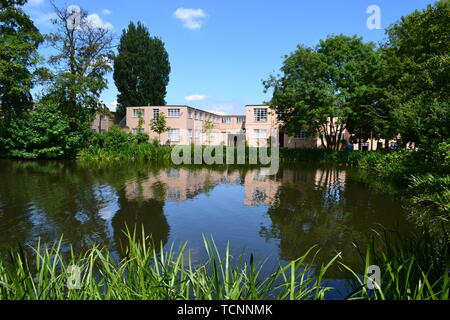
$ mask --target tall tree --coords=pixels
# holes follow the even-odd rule
[[[89,120],[97,109],[101,107],[99,99],[101,91],[107,88],[107,80],[105,76],[108,72],[112,71],[111,64],[113,57],[113,35],[107,26],[98,25],[88,14],[85,10],[72,6],[68,8],[59,8],[53,5],[57,17],[52,22],[57,27],[57,31],[48,35],[47,40],[50,46],[57,52],[50,57],[49,61],[53,71],[49,76],[49,93],[47,97],[60,105],[62,111],[67,114],[76,122],[85,122]]]
[[[44,40],[28,15],[26,15],[20,7],[26,3],[26,0],[0,0],[0,121],[4,121],[9,122],[14,116],[19,114],[23,111],[31,108],[32,102],[30,91],[33,87],[34,77],[39,58],[37,51],[39,44]]]
[[[169,75],[171,70],[167,51],[162,40],[151,36],[148,30],[142,23],[138,22],[136,26],[132,21],[126,30],[123,31],[118,49],[118,54],[115,59],[114,64],[114,81],[119,92],[118,99],[118,107],[117,112],[119,122],[125,115],[127,106],[160,105],[165,105],[166,88],[169,81]]]
[[[367,142],[369,140],[378,140],[383,139],[388,142],[399,134],[398,129],[393,125],[392,114],[392,108],[387,102],[386,89],[386,84],[389,78],[387,75],[387,67],[382,58],[378,49],[378,57],[373,62],[374,64],[371,73],[365,73],[366,78],[364,81],[365,85],[360,87],[352,94],[352,110],[347,120],[347,129],[352,135],[350,142],[355,143]],[[374,146],[373,142],[371,145]]]
[[[379,56],[374,49],[375,45],[371,43],[364,43],[361,38],[339,35],[329,37],[314,48],[299,46],[297,50],[285,59],[280,77],[272,76],[264,83],[267,91],[270,87],[274,91],[271,106],[277,112],[279,119],[283,122],[285,130],[292,135],[300,131],[306,131],[319,136],[328,149],[339,149],[342,144],[343,134],[347,126],[347,122],[356,106],[363,104],[370,105],[374,102],[362,98],[373,96],[373,88],[369,85],[372,78],[376,77],[376,69],[378,65]]]
[[[434,145],[450,137],[450,35],[450,0],[444,0],[428,6],[424,11],[415,11],[387,29],[388,41],[383,50],[383,56],[388,66],[389,84],[386,89],[389,103],[392,105],[394,122],[405,143],[413,142],[417,145],[424,147]]]

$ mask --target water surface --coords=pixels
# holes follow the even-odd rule
[[[195,262],[201,263],[205,258],[202,235],[212,236],[220,249],[224,249],[228,240],[236,257],[244,249],[261,260],[269,258],[264,271],[269,273],[276,264],[296,259],[316,244],[321,249],[316,262],[325,262],[341,251],[344,262],[351,266],[358,266],[360,258],[353,246],[353,242],[363,243],[374,228],[383,227],[403,233],[413,230],[399,201],[360,182],[356,171],[343,168],[320,167],[301,163],[282,167],[277,176],[269,177],[262,175],[260,169],[228,168],[219,169],[203,168],[180,168],[162,167],[147,163],[124,162],[108,165],[89,163],[82,164],[71,161],[25,162],[0,160],[0,249],[3,254],[10,248],[20,245],[35,245],[39,239],[44,243],[51,243],[64,236],[64,247],[87,248],[93,243],[101,243],[109,247],[119,259],[123,254],[124,236],[122,230],[126,227],[143,226],[156,243],[162,243],[166,246],[187,241]],[[336,268],[329,276],[333,286],[343,287],[344,273]]]

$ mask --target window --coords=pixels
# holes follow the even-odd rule
[[[180,109],[168,109],[168,117],[180,117],[181,115]]]
[[[237,123],[240,124],[241,124],[245,123],[245,119],[246,121],[245,117],[238,117],[237,119]]]
[[[299,139],[304,139],[308,138],[308,133],[306,132],[298,132],[294,137],[294,138]]]
[[[144,117],[145,113],[145,110],[141,109],[133,109],[133,117]]]
[[[153,118],[156,119],[158,118],[160,114],[160,110],[158,109],[154,109],[153,112]]]
[[[225,124],[230,124],[231,122],[231,118],[227,117],[223,117],[225,118],[222,118],[222,123]]]
[[[167,170],[167,176],[170,178],[179,178],[180,176],[180,170],[171,168],[172,169]]]
[[[255,108],[254,111],[254,121],[257,122],[267,122],[268,118],[267,117],[267,108]]]
[[[199,113],[197,112],[195,112],[195,120],[199,120]]]
[[[192,138],[193,136],[193,130],[192,129],[188,129],[188,138]]]
[[[177,188],[169,188],[168,193],[168,199],[171,200],[180,200],[181,198],[181,193],[179,189]]]
[[[263,129],[254,129],[253,135],[255,139],[267,139],[267,130]]]
[[[203,122],[204,118],[204,114],[202,112],[200,118]]]
[[[188,116],[191,120],[193,117],[193,112],[190,108],[188,111]]]
[[[170,129],[168,133],[168,137],[170,142],[179,142],[180,140],[180,130],[178,129]]]
[[[132,130],[132,134],[135,135],[139,134],[140,133],[144,133],[144,129],[143,128],[139,129],[137,128],[133,128]]]

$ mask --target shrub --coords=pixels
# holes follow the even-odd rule
[[[415,176],[411,178],[411,183],[408,191],[411,197],[412,210],[415,220],[421,225],[430,224],[434,227],[440,227],[441,223],[450,221],[450,176],[439,177],[431,174],[429,174],[418,177]]]
[[[14,118],[4,132],[5,138],[1,139],[3,143],[5,151],[8,156],[16,158],[30,159],[51,158],[49,159],[74,157],[82,142],[83,136],[87,132],[82,132],[83,128],[78,131],[72,131],[69,119],[59,111],[57,106],[52,104],[40,104],[32,111],[19,117]]]
[[[88,148],[86,148],[78,154],[78,159],[83,160],[119,160],[132,159],[165,161],[170,159],[172,148],[169,146],[160,146],[159,143],[149,143],[149,138],[147,134],[134,135],[124,132],[119,126],[112,126],[109,131],[97,134],[94,135]]]

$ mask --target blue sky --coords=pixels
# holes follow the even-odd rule
[[[384,29],[404,15],[433,3],[433,0],[307,0],[214,0],[192,1],[142,0],[114,1],[98,0],[54,0],[58,6],[78,5],[88,11],[96,22],[111,29],[118,37],[130,21],[141,21],[148,27],[152,35],[159,37],[164,41],[169,55],[172,70],[166,100],[167,104],[185,104],[211,111],[226,114],[241,114],[246,104],[260,104],[271,99],[269,94],[265,94],[261,81],[268,78],[271,73],[277,73],[282,64],[282,56],[291,53],[300,43],[311,47],[330,34],[360,35],[367,41],[379,42],[385,38]],[[46,33],[52,30],[50,19],[52,12],[49,0],[29,0],[26,9],[42,32]],[[369,16],[366,9],[372,5],[377,5],[381,10],[381,29],[370,31],[366,24]],[[117,92],[110,74],[109,78],[109,88],[103,92],[102,98],[109,106],[113,106],[117,96]]]

